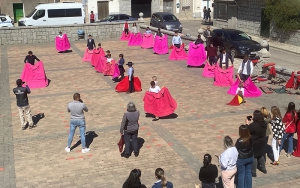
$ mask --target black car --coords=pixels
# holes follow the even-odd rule
[[[236,57],[243,56],[246,54],[250,54],[250,56],[256,56],[256,52],[260,50],[262,48],[259,43],[251,39],[252,38],[245,33],[239,30],[231,29],[214,29],[212,32],[212,37],[211,41],[213,42],[214,46],[219,46],[221,50],[224,47],[226,50],[226,52],[231,53],[232,57]]]
[[[150,22],[150,26],[151,26],[155,27],[160,28],[171,31],[177,31],[181,33],[182,31],[182,26],[178,18],[174,15],[170,13],[166,12],[157,12],[152,14]]]
[[[130,16],[126,14],[111,14],[99,21],[96,22],[123,22],[127,20],[128,21],[135,21],[139,20],[137,18],[133,18]]]

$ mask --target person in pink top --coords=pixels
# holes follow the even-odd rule
[[[296,128],[296,123],[297,119],[298,119],[296,110],[295,109],[295,104],[294,102],[290,102],[288,105],[287,111],[283,118],[283,122],[285,127],[285,132],[282,138],[280,147],[280,151],[281,151],[284,143],[287,138],[288,144],[288,151],[286,155],[288,158],[292,155],[293,151],[293,138]]]

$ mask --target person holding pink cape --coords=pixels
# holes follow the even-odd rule
[[[112,57],[111,59],[111,54],[108,54],[107,57],[106,62],[103,73],[105,77],[106,76],[113,76],[115,69],[116,64],[114,59]]]
[[[201,37],[199,34],[197,41],[196,39],[195,43],[191,42],[190,42],[189,46],[189,50],[187,62],[186,62],[188,66],[196,66],[194,67],[200,66],[205,63],[207,57],[206,56],[205,48],[203,44],[203,40],[202,42]],[[201,40],[200,42],[199,39]]]
[[[58,52],[64,52],[70,49],[70,43],[68,38],[66,34],[62,34],[62,32],[60,31],[58,36],[56,36],[55,41],[56,48]]]
[[[138,46],[142,44],[142,36],[137,27],[136,23],[133,23],[132,29],[132,33],[131,34],[128,42],[128,46]]]
[[[130,30],[129,25],[127,21],[128,20],[126,20],[123,27],[123,30],[120,40],[123,40],[128,41],[130,37]]]
[[[173,47],[169,58],[171,60],[183,60],[187,59],[187,55],[185,51],[184,46],[182,44],[182,40],[180,36],[178,35],[178,31],[175,31],[175,35],[173,36],[172,43]]]
[[[153,48],[154,43],[154,39],[150,29],[148,26],[146,31],[143,35],[143,41],[141,45],[141,48],[147,49],[149,48]]]
[[[92,39],[92,35],[87,36],[90,37],[87,40],[87,46],[86,50],[84,54],[84,57],[82,59],[83,62],[90,62],[93,54],[93,49],[97,47],[96,46],[93,37]]]
[[[168,36],[163,34],[159,28],[158,31],[155,36],[155,40],[154,44],[153,49],[154,54],[158,54],[162,55],[163,54],[167,54],[169,53],[168,44]]]
[[[95,67],[98,63],[100,58],[104,56],[104,51],[102,47],[101,48],[101,43],[98,43],[98,48],[97,48],[93,50],[93,54],[91,60],[91,65]]]

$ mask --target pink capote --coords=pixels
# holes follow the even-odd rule
[[[119,68],[117,64],[115,64],[115,66],[112,78],[118,78],[120,76],[120,72]]]
[[[190,42],[189,47],[188,59],[187,60],[187,65],[192,66],[200,66],[205,63],[207,57],[206,54],[205,48],[203,44],[194,44],[194,42]]]
[[[32,65],[29,63],[25,63],[22,73],[20,77],[22,80],[28,84],[29,88],[43,88],[48,86],[48,80],[45,73],[44,66],[42,61],[40,61]]]
[[[262,95],[262,94],[261,90],[257,87],[256,86],[252,81],[250,77],[244,82],[244,97],[258,97]],[[235,83],[231,86],[227,93],[232,95],[236,95],[236,93],[238,86],[240,82],[239,79],[236,79]]]
[[[103,74],[107,76],[112,76],[114,73],[115,68],[116,64],[114,58],[113,60],[112,58],[111,63],[106,62],[106,65],[105,63]]]
[[[139,32],[136,34],[131,33],[130,35],[130,38],[128,42],[128,46],[139,46],[141,45],[143,41],[142,36],[140,32]]]
[[[183,46],[182,44],[180,47],[180,48],[175,47],[177,46],[173,46],[172,50],[169,57],[169,60],[185,60],[187,59],[187,55]]]
[[[215,86],[219,86],[223,87],[230,86],[233,84],[233,78],[234,70],[233,66],[230,67],[226,69],[225,70],[221,68],[218,66],[216,66],[215,70],[215,74],[214,78],[215,78],[214,84]]]
[[[143,41],[141,45],[141,48],[147,49],[148,48],[153,48],[154,44],[154,39],[152,34],[150,34],[144,33],[143,36]]]
[[[214,74],[216,66],[215,64],[211,65],[210,66],[209,62],[206,62],[205,66],[203,70],[202,75],[203,77],[214,78],[215,75]]]
[[[87,47],[86,50],[84,54],[84,57],[82,59],[83,62],[90,62],[92,58],[93,54],[93,50],[89,50]]]
[[[98,62],[94,68],[95,68],[95,70],[101,73],[105,72],[104,71],[104,66],[105,68],[107,58],[105,56],[101,56],[98,61]]]
[[[62,37],[63,38],[61,38],[57,36],[56,35],[55,42],[55,43],[57,51],[62,52],[66,51],[66,50],[70,49],[70,43],[68,38],[66,34],[63,34]]]
[[[144,111],[151,114],[155,115],[157,117],[162,117],[170,115],[176,110],[177,106],[177,104],[173,97],[171,95],[169,91],[166,87],[164,87],[158,92],[160,93],[157,93],[146,91],[143,101],[144,101]]]
[[[127,36],[123,30],[120,40],[127,41],[129,40],[131,34],[129,31]]]
[[[155,42],[153,48],[153,52],[157,54],[165,54],[169,53],[168,44],[168,36],[166,35],[161,36],[163,37],[157,36],[155,38]]]
[[[97,65],[100,58],[104,56],[105,56],[105,54],[103,48],[97,48],[99,49],[95,49],[94,48],[93,53],[91,60],[91,65],[95,66]]]

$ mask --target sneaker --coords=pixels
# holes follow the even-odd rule
[[[66,147],[65,150],[66,152],[70,152],[70,148],[68,147]]]
[[[291,156],[291,154],[287,153],[286,156],[288,158],[292,157]]]
[[[86,153],[90,151],[90,148],[84,148],[83,150],[82,148],[82,153]]]

